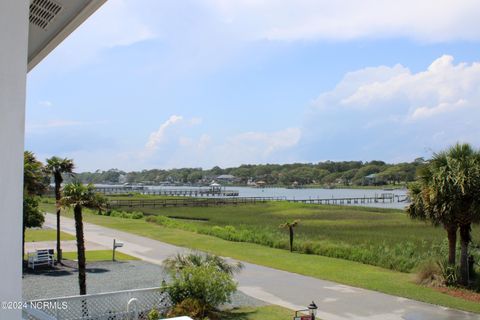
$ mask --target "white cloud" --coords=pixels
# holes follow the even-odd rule
[[[406,38],[423,42],[480,41],[480,7],[477,0],[461,0],[453,2],[449,0],[398,1],[394,0],[336,0],[301,0],[288,2],[273,0],[230,0],[183,1],[131,0],[110,0],[72,34],[47,60],[54,59],[54,66],[76,66],[95,59],[99,52],[113,47],[130,45],[147,40],[156,39],[162,42],[171,54],[162,55],[162,69],[174,63],[178,72],[219,64],[237,55],[253,41],[313,41],[317,40],[344,41],[355,39]]]
[[[425,0],[421,1],[407,0],[402,1],[390,0],[339,0],[335,1],[321,0],[301,0],[290,2],[271,0],[258,1],[250,0],[225,1],[221,0],[211,0],[206,3],[217,12],[225,24],[241,27],[252,36],[261,39],[284,40],[288,41],[317,39],[344,40],[369,37],[377,38],[390,37],[404,37],[429,42],[460,40],[480,40],[480,23],[478,19],[480,8],[476,0],[463,0],[454,2],[447,0]]]
[[[171,127],[180,122],[183,120],[183,116],[172,115],[168,120],[161,124],[159,128],[154,132],[151,133],[149,138],[145,146],[146,152],[150,153],[157,149],[159,144],[163,143],[165,141],[166,137],[166,133],[169,127]]]
[[[155,38],[157,36],[151,26],[144,22],[141,16],[141,12],[137,9],[138,3],[131,2],[127,0],[115,0],[108,1],[92,16],[76,30],[51,53],[41,65],[41,69],[52,63],[51,68],[55,70],[62,69],[69,69],[78,67],[95,60],[101,52],[115,47],[128,46],[136,43]]]
[[[463,99],[458,99],[460,100],[451,103],[447,102],[442,102],[437,105],[433,107],[420,107],[415,110],[412,115],[413,120],[414,119],[428,118],[442,113],[453,112],[457,111],[463,107],[468,106],[468,102]]]
[[[211,135],[203,134],[197,139],[192,140],[190,144],[176,150],[166,164],[167,167],[178,167],[182,164],[186,166],[197,166],[210,167],[217,165],[224,167],[237,166],[241,164],[245,164],[275,162],[283,162],[296,158],[296,153],[291,151],[296,147],[300,140],[301,136],[301,132],[299,128],[288,128],[278,131],[268,132],[250,131],[226,137],[222,140],[214,140]]]
[[[141,155],[140,159],[146,167],[160,167],[167,168],[190,167],[196,167],[201,166],[206,168],[218,165],[225,167],[230,166],[235,166],[246,163],[255,163],[278,162],[288,161],[289,158],[288,153],[299,143],[301,136],[301,132],[299,128],[288,128],[283,130],[268,132],[251,131],[225,137],[214,137],[210,134],[205,133],[187,136],[188,132],[183,132],[181,136],[179,131],[169,139],[163,139],[162,151],[156,152],[153,148],[144,153],[149,156]],[[173,121],[167,121],[160,127],[163,128],[161,136],[164,137],[167,135],[167,128],[171,128]],[[168,156],[166,156],[164,151],[168,151]],[[179,137],[173,140],[173,136]],[[179,119],[175,124],[178,124]]]
[[[480,101],[480,63],[468,64],[464,63],[454,64],[452,56],[445,55],[433,61],[426,71],[412,74],[408,69],[398,65],[391,68],[386,67],[370,68],[351,73],[346,76],[334,91],[320,97],[317,101],[318,107],[325,107],[325,100],[341,97],[340,106],[357,109],[374,108],[386,109],[391,113],[392,107],[400,101],[405,102],[403,115],[410,120],[432,117],[442,113],[457,111],[461,108],[475,107]],[[352,78],[360,78],[352,82]]]
[[[102,47],[126,46],[150,39],[156,36],[152,28],[142,21],[142,17],[137,10],[133,10],[132,5],[138,5],[138,0],[134,3],[124,0],[116,0],[112,1],[107,1],[95,15],[95,16],[85,23],[83,34],[88,34],[91,41]]]
[[[231,152],[241,154],[245,153],[252,154],[260,159],[264,159],[269,157],[273,153],[280,150],[290,148],[296,145],[299,141],[301,137],[301,132],[299,128],[288,128],[284,130],[273,132],[246,132],[232,137],[228,139],[224,149],[231,149]]]
[[[403,153],[406,161],[413,152],[421,153],[426,148],[441,148],[458,140],[480,143],[480,127],[471,119],[480,119],[480,63],[454,63],[453,56],[445,55],[432,62],[426,70],[414,73],[401,65],[372,67],[348,73],[333,90],[322,94],[314,102],[308,113],[304,130],[306,137],[304,142],[308,145],[318,145],[326,149],[334,149],[341,159],[371,159],[378,155],[378,159],[386,155],[396,159]],[[438,139],[440,131],[443,139]]]
[[[144,149],[140,154],[141,159],[146,159],[154,155],[154,154],[160,147],[171,148],[177,147],[177,144],[184,147],[190,147],[195,144],[192,138],[183,135],[187,130],[189,128],[200,125],[203,120],[197,117],[186,119],[182,116],[178,115],[172,115],[166,121],[161,124],[157,130],[151,133],[145,145]]]

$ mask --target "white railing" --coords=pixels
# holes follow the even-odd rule
[[[171,304],[167,294],[160,288],[149,288],[147,289],[142,289],[78,296],[64,297],[49,299],[33,300],[26,303],[27,307],[23,309],[23,318],[26,320],[138,320],[144,320],[152,309],[156,309],[161,313],[167,310]]]

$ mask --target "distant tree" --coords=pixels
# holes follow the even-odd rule
[[[342,172],[333,172],[323,177],[322,180],[321,180],[323,184],[332,184],[336,182],[336,180],[341,179],[342,175]]]
[[[26,228],[41,227],[44,221],[44,217],[39,208],[38,202],[35,197],[42,194],[46,191],[48,184],[43,164],[39,161],[38,161],[33,153],[29,151],[24,151],[24,182],[23,217],[22,240],[22,258],[23,260],[24,252],[25,234]]]
[[[41,195],[45,193],[48,187],[48,178],[46,174],[45,168],[42,162],[38,161],[33,153],[29,151],[24,151],[24,190],[26,194],[33,195]]]
[[[359,184],[363,184],[364,182],[364,178],[369,175],[371,174],[375,174],[381,172],[382,169],[380,165],[374,164],[369,164],[364,166],[359,169],[358,170],[353,178],[354,183]]]
[[[480,152],[475,150],[469,144],[457,144],[447,150],[437,154],[425,165],[416,183],[409,185],[409,193],[413,203],[407,208],[408,214],[413,218],[428,220],[435,224],[442,224],[447,232],[449,243],[449,264],[455,265],[455,257],[457,230],[460,229],[461,244],[460,281],[462,285],[468,285],[468,247],[470,240],[471,224],[480,222],[480,200],[478,196],[480,192]]]
[[[191,172],[190,172],[187,177],[187,181],[191,183],[196,183],[202,179],[203,178],[203,174],[202,171],[196,170]]]
[[[295,220],[291,222],[285,222],[278,227],[288,229],[289,233],[289,239],[290,251],[293,252],[294,231],[294,228],[298,225],[300,221],[299,220]]]
[[[62,263],[62,255],[60,237],[61,226],[60,222],[61,208],[60,201],[62,196],[61,193],[61,187],[63,180],[63,174],[72,175],[74,167],[73,159],[64,158],[64,159],[54,156],[46,160],[46,169],[53,177],[55,185],[55,195],[57,211],[56,210],[57,240],[57,259],[59,263]]]
[[[384,161],[374,160],[367,163],[369,165],[381,166],[385,166],[387,164]]]
[[[76,231],[77,253],[80,295],[84,295],[87,293],[86,284],[86,269],[85,246],[83,223],[82,210],[84,208],[99,209],[103,204],[101,198],[95,193],[95,189],[93,185],[84,185],[79,182],[73,182],[75,183],[70,183],[64,186],[63,191],[63,196],[61,200],[61,206],[71,208],[73,207]]]
[[[214,175],[217,176],[223,174],[223,172],[222,168],[221,168],[218,166],[214,166],[211,170],[210,168],[210,172]]]
[[[43,214],[40,210],[38,200],[34,197],[30,195],[25,195],[23,201],[23,218],[22,241],[22,260],[25,254],[25,233],[27,228],[31,228],[40,227],[43,225],[45,219]]]
[[[245,183],[250,179],[248,178],[252,178],[253,174],[252,170],[250,167],[244,166],[243,165],[238,168],[233,169],[231,174],[241,179],[242,182]]]
[[[419,158],[415,158],[414,161],[415,164],[425,164],[427,161],[422,157],[417,157]]]
[[[389,181],[395,183],[414,180],[416,171],[424,163],[405,163],[392,165],[386,164],[382,161],[375,161],[364,163],[360,161],[343,161],[339,162],[328,161],[315,164],[307,163],[245,165],[223,169],[217,166],[209,170],[204,170],[200,168],[187,168],[164,170],[152,169],[126,173],[113,168],[107,171],[84,172],[76,175],[74,179],[87,183],[115,183],[119,182],[140,183],[159,183],[165,181],[173,183],[194,183],[200,180],[214,180],[218,175],[230,174],[240,179],[240,183],[246,183],[251,179],[255,181],[263,180],[268,184],[277,184],[290,185],[295,181],[301,184],[308,184],[317,183],[329,184],[341,181],[346,185],[354,184],[359,185],[365,182],[363,178],[372,173],[379,173],[377,184]],[[64,177],[66,183],[72,180]]]
[[[359,169],[351,169],[343,173],[341,177],[345,185],[349,185],[350,184],[352,180],[355,176],[358,170]]]

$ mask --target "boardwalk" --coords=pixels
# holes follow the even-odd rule
[[[285,201],[295,203],[331,205],[362,205],[372,203],[385,203],[404,202],[406,197],[395,196],[392,194],[371,197],[345,198],[330,198],[288,199],[285,197],[233,197],[195,198],[184,198],[180,197],[173,199],[135,199],[109,200],[109,208],[140,208],[144,207],[148,208],[165,207],[194,207],[225,206],[230,205],[232,206],[263,203],[270,201]]]
[[[140,208],[144,207],[148,208],[167,207],[199,207],[234,205],[233,206],[239,205],[263,203],[270,201],[282,201],[287,200],[283,197],[244,197],[240,198],[236,197],[232,198],[182,198],[181,197],[174,199],[136,199],[110,200],[108,204],[110,208]]]
[[[162,189],[157,189],[153,190],[146,187],[136,186],[132,187],[124,186],[126,187],[113,186],[111,187],[96,187],[96,191],[103,194],[109,195],[118,194],[122,194],[137,193],[145,195],[173,196],[205,197],[219,196],[220,197],[231,197],[239,195],[239,191],[235,190],[227,190],[223,188],[184,188]]]
[[[346,204],[351,205],[358,204],[381,203],[386,203],[405,202],[408,200],[406,196],[401,196],[390,193],[386,193],[379,196],[369,197],[356,197],[334,198],[320,198],[298,199],[290,199],[285,201],[292,202],[311,204],[339,205],[344,205]]]

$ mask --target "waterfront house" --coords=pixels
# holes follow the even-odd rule
[[[226,183],[234,183],[239,181],[240,180],[236,177],[232,175],[228,174],[224,174],[216,177],[216,181]]]

